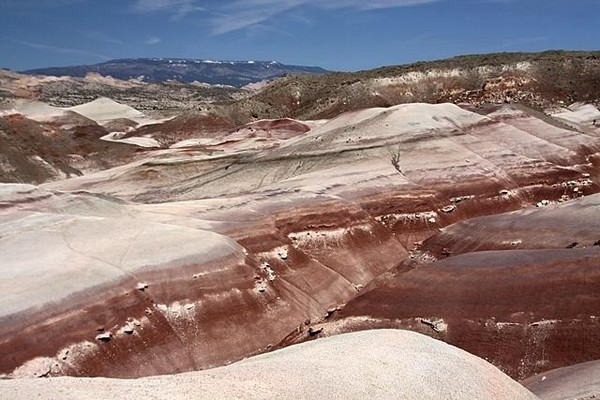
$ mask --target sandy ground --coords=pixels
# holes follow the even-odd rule
[[[394,330],[377,330],[341,335],[305,343],[241,361],[225,367],[191,373],[126,380],[95,378],[65,378],[0,380],[0,397],[8,399],[99,399],[118,398],[141,399],[284,399],[298,398],[312,399],[536,399],[533,394],[488,363],[455,347],[413,332]]]
[[[59,117],[63,116],[69,111],[74,112],[102,125],[116,119],[128,119],[136,122],[141,126],[146,124],[164,122],[166,119],[159,120],[151,118],[139,111],[129,106],[117,102],[108,98],[101,97],[91,102],[67,108],[55,107],[42,102],[19,99],[12,106],[12,112],[17,112],[22,114],[28,118],[41,122],[47,122]]]
[[[146,121],[146,116],[141,112],[131,107],[118,103],[111,99],[107,98],[99,98],[94,101],[77,106],[71,107],[69,109],[95,121],[101,125],[117,118],[124,118],[133,120],[140,123]]]
[[[549,371],[529,378],[521,383],[528,388],[543,400],[581,399],[594,399],[600,397],[600,361],[592,361]]]
[[[149,148],[156,148],[161,147],[159,143],[156,139],[147,137],[139,137],[121,138],[126,133],[120,132],[112,132],[107,135],[101,137],[100,139],[102,140],[115,142],[132,144],[140,147]]]
[[[570,125],[580,129],[597,132],[600,136],[600,110],[590,104],[575,103],[567,108],[562,108],[552,113],[552,116],[556,118],[564,121]],[[593,124],[595,120],[597,124]]]

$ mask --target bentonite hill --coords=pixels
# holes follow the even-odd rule
[[[237,88],[170,82],[123,81],[94,74],[81,78],[24,75],[0,71],[0,351],[0,398],[99,398],[131,396],[143,398],[343,398],[593,398],[600,395],[600,110],[600,52],[548,52],[473,56],[351,73],[288,75],[253,87]]]

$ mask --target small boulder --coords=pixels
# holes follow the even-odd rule
[[[279,257],[283,260],[286,260],[288,257],[288,252],[286,248],[282,248],[278,253]]]
[[[321,327],[310,327],[308,331],[308,332],[310,336],[314,336],[322,332],[323,330],[323,328]]]
[[[447,205],[449,206],[444,206],[441,210],[442,212],[447,213],[451,213],[455,211],[456,207],[455,205]]]
[[[536,207],[540,208],[545,207],[549,205],[550,205],[550,201],[546,199],[544,199],[537,203],[536,202]]]
[[[448,326],[442,319],[432,320],[421,318],[420,322],[428,326],[438,333],[446,331]]]
[[[95,339],[98,341],[104,342],[108,342],[110,341],[112,336],[110,332],[104,332],[97,335],[96,335]]]

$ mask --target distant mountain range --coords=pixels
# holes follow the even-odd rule
[[[328,72],[319,67],[288,65],[273,61],[221,61],[167,58],[151,58],[147,59],[120,59],[92,65],[44,68],[25,71],[22,73],[40,75],[84,77],[92,71],[102,75],[124,80],[137,79],[147,82],[163,82],[169,80],[173,80],[185,83],[190,83],[196,81],[211,84],[219,84],[240,87],[245,85],[280,76],[287,73],[299,73],[318,74]]]

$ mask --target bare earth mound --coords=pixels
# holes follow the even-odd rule
[[[581,362],[600,359],[600,323],[598,315],[600,300],[600,236],[600,195],[598,194],[543,208],[476,218],[449,226],[426,241],[420,249],[432,262],[405,263],[377,280],[362,294],[348,303],[335,317],[335,321],[320,327],[333,333],[378,327],[394,327],[419,331],[448,342],[490,361],[512,376],[520,379],[549,369]]]
[[[241,361],[232,365],[210,370],[175,375],[126,380],[77,378],[62,378],[14,380],[0,380],[0,397],[15,399],[47,398],[82,399],[128,398],[135,399],[196,399],[219,398],[268,399],[297,398],[310,399],[330,398],[335,399],[361,398],[386,399],[396,398],[409,399],[536,399],[533,394],[488,363],[459,349],[417,333],[395,330],[377,330],[341,335],[298,345]]]
[[[309,329],[367,289],[372,280],[391,270],[403,272],[413,267],[406,259],[426,265],[412,272],[437,280],[436,286],[414,281],[409,292],[415,299],[398,307],[394,290],[382,297],[406,318],[444,318],[444,304],[460,304],[459,299],[492,297],[473,313],[473,325],[463,323],[463,309],[455,306],[457,329],[453,324],[444,338],[465,340],[465,349],[486,357],[519,379],[547,369],[593,359],[594,353],[585,354],[576,339],[567,343],[574,352],[537,351],[545,348],[556,349],[556,340],[585,332],[588,343],[596,344],[600,330],[595,322],[582,322],[559,335],[541,335],[533,324],[544,318],[557,319],[586,312],[598,304],[593,235],[596,212],[571,223],[568,216],[598,206],[584,203],[598,190],[600,141],[595,132],[572,130],[513,106],[493,107],[480,114],[451,104],[408,104],[349,112],[331,120],[302,125],[294,121],[263,121],[231,133],[232,141],[213,143],[209,139],[191,147],[154,150],[140,153],[136,161],[118,167],[36,187],[6,185],[0,193],[0,245],[3,297],[0,306],[0,352],[10,356],[0,359],[0,372],[14,376],[76,376],[133,377],[183,372],[221,366],[271,349],[295,333],[300,340],[310,336]],[[538,293],[541,281],[553,268],[548,255],[556,247],[526,247],[529,238],[548,230],[548,223],[531,235],[509,235],[497,246],[482,247],[487,234],[482,231],[472,241],[479,250],[540,250],[526,266],[515,257],[501,268],[486,267],[488,261],[467,254],[476,286],[470,286],[460,268],[436,268],[429,261],[459,254],[467,244],[467,234],[452,240],[453,222],[522,208],[555,204],[581,196],[588,199],[567,209],[559,225],[573,230],[575,237],[552,243],[563,251],[557,260],[570,266],[571,275],[551,274],[552,284],[575,298],[565,304],[559,317],[536,308],[524,316],[534,304],[509,295],[504,307],[492,305],[500,295],[513,294],[517,287],[509,281],[494,286],[486,276],[502,279],[524,273],[530,293]],[[490,336],[481,336],[481,328],[490,317],[509,315],[505,321],[522,324],[508,330],[533,338],[533,345],[489,356],[500,328],[488,324]],[[456,274],[457,286],[471,290],[463,294],[451,292],[440,277]],[[416,308],[419,297],[445,300],[426,304],[438,308],[427,314]],[[587,281],[577,284],[578,272],[589,273]],[[565,249],[576,241],[589,248]],[[385,320],[387,308],[374,308]],[[434,236],[422,246],[412,244]],[[489,352],[479,352],[484,343]],[[587,227],[584,235],[577,226]],[[417,321],[414,325],[431,329]]]
[[[583,363],[548,371],[525,380],[521,383],[528,388],[542,399],[547,400],[575,399],[588,400],[600,397],[600,361],[590,361],[592,362]]]
[[[288,76],[250,92],[212,89],[180,84],[144,84],[91,76],[84,79],[32,77],[0,72],[0,182],[0,211],[0,378],[0,388],[0,397],[268,398],[534,398],[497,369],[518,380],[542,373],[527,381],[534,392],[546,397],[594,396],[599,383],[595,360],[600,360],[600,120],[597,53],[546,53],[457,58],[450,61],[356,73],[305,77]],[[391,328],[419,332],[449,344],[403,331],[370,331]],[[368,332],[333,337],[360,329]],[[266,352],[309,341],[271,354]]]

